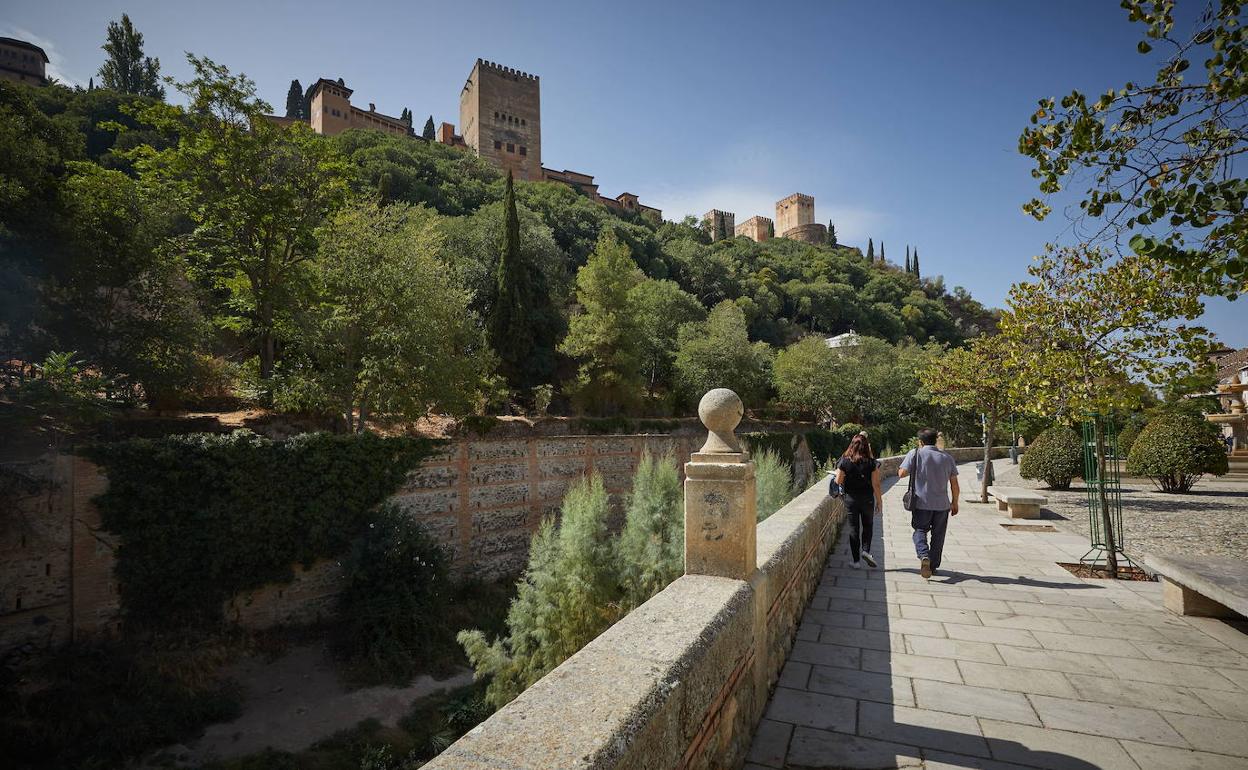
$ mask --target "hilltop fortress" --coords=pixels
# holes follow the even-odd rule
[[[459,132],[453,123],[441,122],[433,141],[471,151],[521,180],[555,182],[568,185],[593,200],[618,211],[636,213],[661,221],[662,211],[643,204],[635,194],[626,191],[612,198],[601,194],[592,174],[565,169],[557,170],[543,166],[540,77],[478,58],[460,93]],[[736,226],[734,213],[715,209],[704,214],[703,221],[713,241],[740,236],[761,242],[777,236],[815,244],[827,243],[827,226],[815,222],[813,196],[795,192],[776,203],[774,220],[759,214]],[[309,123],[315,132],[331,136],[352,128],[367,128],[414,137],[411,121],[379,113],[371,102],[366,111],[351,104],[352,90],[342,82],[320,78],[311,89]]]
[[[521,180],[558,182],[573,187],[591,199],[618,211],[636,213],[658,220],[663,219],[661,210],[642,204],[637,195],[626,191],[613,198],[602,195],[592,175],[577,171],[548,169],[542,163],[540,77],[478,58],[460,93],[460,134],[453,123],[443,122],[437,131],[435,141],[471,151]],[[353,92],[343,82],[322,78],[313,86],[310,96],[310,125],[318,134],[333,135],[352,128],[368,128],[413,136],[410,121],[378,113],[371,102],[367,111],[351,105],[350,97]]]

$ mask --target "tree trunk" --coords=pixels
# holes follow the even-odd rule
[[[995,416],[986,421],[984,437],[984,471],[982,476],[980,496],[980,503],[988,503],[988,486],[990,485],[992,469],[991,462],[991,451],[993,444],[996,422]]]
[[[1108,496],[1104,484],[1106,464],[1106,451],[1104,429],[1102,421],[1094,417],[1095,448],[1098,480],[1097,490],[1100,506],[1100,511],[1105,543],[1108,572],[1108,579],[1117,579],[1117,560],[1116,556],[1117,546],[1114,532],[1112,526],[1112,518],[1109,508]]]

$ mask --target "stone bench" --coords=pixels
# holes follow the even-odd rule
[[[1144,558],[1145,566],[1160,577],[1163,585],[1163,602],[1166,608],[1177,614],[1193,616],[1231,618],[1241,615],[1248,615],[1248,562],[1238,559],[1223,557],[1205,557],[1194,559],[1171,556],[1150,556]]]
[[[1011,518],[1035,519],[1040,517],[1041,507],[1047,503],[1047,498],[1033,490],[1025,488],[991,485],[988,489],[989,493],[997,500],[999,511],[1009,511]]]

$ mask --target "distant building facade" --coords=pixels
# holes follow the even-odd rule
[[[0,36],[0,79],[32,85],[46,85],[48,81],[46,74],[46,66],[49,60],[43,49],[26,41]]]
[[[540,78],[536,76],[478,58],[460,94],[460,131],[467,146],[497,167],[512,172],[517,179],[539,181],[543,180],[541,159]]]
[[[827,239],[827,229],[825,225],[815,223],[813,196],[799,193],[795,193],[776,202],[776,233],[781,237],[816,244],[824,244]]]
[[[382,114],[376,111],[375,104],[370,103],[366,111],[352,105],[350,99],[354,91],[341,82],[321,78],[313,85],[311,93],[309,122],[313,131],[319,134],[333,136],[353,128],[369,128],[395,134],[410,135],[412,127],[410,121]]]
[[[704,215],[703,222],[709,233],[712,242],[736,237],[735,214],[717,209],[713,209]]]
[[[770,218],[755,215],[735,228],[735,235],[748,238],[761,243],[772,237],[774,232],[774,224]]]

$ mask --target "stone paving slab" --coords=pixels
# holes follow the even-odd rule
[[[745,768],[896,768],[1012,770],[1023,768],[1248,770],[1248,635],[1243,624],[1174,616],[1163,609],[1159,584],[1080,579],[1056,564],[1078,560],[1088,548],[1079,533],[1012,531],[999,526],[1009,519],[992,505],[965,504],[950,524],[943,566],[929,582],[920,577],[910,538],[909,515],[899,504],[905,486],[891,483],[885,494],[885,510],[871,547],[880,568],[852,570],[845,537],[829,557],[818,588],[798,630],[798,638],[754,740]],[[999,479],[1009,462],[998,461]],[[964,478],[975,471],[963,465]]]

